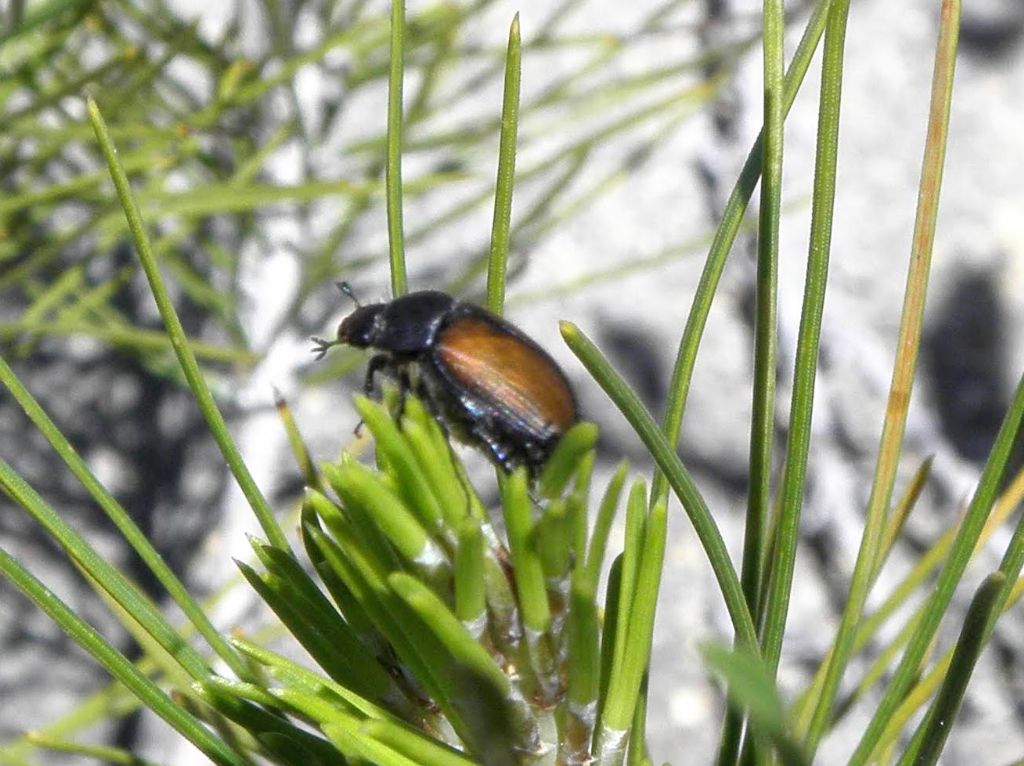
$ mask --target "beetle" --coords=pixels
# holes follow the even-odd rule
[[[318,360],[335,344],[375,350],[368,364],[364,385],[367,395],[374,395],[376,374],[382,373],[397,381],[402,395],[415,392],[444,427],[461,440],[484,451],[494,463],[509,472],[522,465],[535,477],[563,435],[579,418],[576,397],[565,374],[548,353],[512,323],[476,304],[460,301],[441,291],[427,290],[409,293],[387,302],[360,305],[348,285],[342,282],[338,286],[357,306],[339,325],[335,341],[313,338]]]

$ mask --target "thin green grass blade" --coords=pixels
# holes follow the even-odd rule
[[[38,735],[59,740],[65,740],[99,721],[115,720],[138,709],[140,705],[139,699],[118,682],[111,682],[105,687],[94,693],[66,713],[47,722],[34,731]],[[32,749],[26,735],[5,742],[0,748],[0,762],[14,766],[24,766],[29,763],[27,753]],[[152,669],[152,662],[144,660],[135,665],[146,676]]]
[[[399,720],[383,708],[356,694],[352,690],[308,669],[294,661],[245,639],[235,637],[232,642],[242,653],[260,665],[270,676],[284,684],[289,688],[330,700],[344,709],[350,708],[366,719],[378,719]]]
[[[559,586],[568,574],[572,556],[574,537],[568,499],[559,498],[549,503],[538,520],[531,535],[533,544],[539,554],[549,590],[561,596],[564,592]],[[561,611],[564,605],[560,603],[552,606],[555,611]]]
[[[680,343],[669,389],[669,397],[663,422],[663,431],[670,445],[677,445],[690,383],[702,335],[724,265],[732,245],[741,226],[746,209],[760,175],[763,140],[763,135],[759,135],[751,149],[725,207],[722,219],[710,248],[691,307]],[[832,0],[819,0],[810,17],[792,60],[784,82],[784,110],[787,114],[795,99],[824,30],[828,11]],[[652,486],[652,502],[661,498],[669,491],[666,477],[659,472],[655,474]]]
[[[609,483],[598,509],[581,577],[596,591],[605,555],[608,539],[628,470],[628,465],[624,460],[619,466]],[[582,565],[582,556],[579,561]]]
[[[850,761],[851,766],[862,766],[876,747],[887,723],[909,688],[976,546],[995,499],[1014,445],[1019,436],[1024,415],[1024,377],[1022,377],[988,458],[968,510],[955,539],[948,558],[929,597],[921,625],[911,640]]]
[[[62,14],[76,12],[80,9],[85,9],[92,4],[95,0],[47,0],[49,1],[33,5],[31,11],[17,20],[19,23],[12,24],[0,33],[0,45],[5,44],[32,31],[43,24],[56,19]]]
[[[1014,589],[1017,585],[1024,563],[1024,515],[1018,519],[1017,526],[1000,563],[999,571],[1005,579],[998,601],[1001,610],[1009,603]],[[986,628],[986,641],[990,638],[995,626],[995,616],[989,622]]]
[[[63,304],[73,299],[73,295],[83,288],[86,273],[81,265],[67,270],[52,283],[44,286],[42,292],[35,296],[30,305],[21,312],[20,320],[31,323],[42,320],[52,312],[56,310]]]
[[[940,538],[918,561],[912,569],[893,590],[889,597],[870,615],[863,621],[855,643],[855,651],[861,650],[883,622],[903,605],[916,588],[920,587],[947,558],[962,524],[962,518],[956,525],[944,533]],[[1021,470],[998,499],[978,538],[975,554],[990,540],[993,535],[1024,501],[1024,470]]]
[[[86,580],[104,602],[137,645],[141,656],[152,661],[156,672],[149,675],[162,674],[161,682],[168,686],[185,686],[193,681],[192,677],[180,667],[180,663],[163,647],[150,631],[150,627],[145,624],[145,618],[141,619],[123,607],[88,575],[83,572]],[[140,598],[146,601],[151,612],[163,616],[156,603],[148,599],[147,594],[137,591]],[[179,633],[180,640],[192,647],[184,630]]]
[[[763,611],[762,647],[766,664],[773,675],[777,671],[791,592],[811,433],[811,426],[822,317],[829,261],[834,197],[845,33],[849,7],[848,0],[835,0],[830,7],[824,45],[809,255],[808,260],[800,327],[798,336],[785,466],[782,482],[782,504],[774,550],[774,558],[767,573],[769,588]]]
[[[947,674],[955,647],[950,647],[947,651],[917,683],[907,694],[889,720],[874,752],[881,752],[899,743],[900,736],[907,724],[917,711],[922,707],[941,685]],[[1010,597],[1002,609],[1004,613],[1017,604],[1024,594],[1024,580],[1018,580],[1011,590]]]
[[[66,740],[101,722],[117,720],[138,710],[143,703],[116,680],[89,696],[70,710],[35,730],[45,736]],[[0,761],[11,766],[28,766],[22,755],[30,748],[24,735],[0,746]],[[231,590],[241,582],[241,577],[235,577],[223,584],[203,602],[203,608],[209,611],[215,608]],[[149,677],[162,670],[168,672],[151,656],[145,656],[134,663],[140,672]],[[185,705],[187,710],[194,706],[192,698],[182,696],[180,702]],[[183,633],[186,639],[191,635],[191,626],[185,626]],[[235,739],[227,733],[223,737],[230,745]],[[240,752],[245,748],[234,748]],[[245,661],[252,666],[246,656]]]
[[[457,615],[462,624],[473,630],[477,638],[481,638],[486,627],[486,603],[484,538],[479,520],[468,516],[462,522],[459,528],[454,570],[455,607]]]
[[[217,676],[213,676],[203,683],[204,689],[216,689],[220,692],[224,692],[269,708],[277,708],[277,701],[274,695],[261,685],[245,682],[234,681]]]
[[[896,766],[932,766],[936,764],[954,723],[976,663],[987,642],[987,628],[999,614],[1001,595],[1008,580],[1002,572],[995,572],[987,578],[978,589],[966,613],[959,639],[954,650],[948,671],[928,713],[921,723],[917,733]]]
[[[663,502],[654,506],[646,520],[642,541],[638,541],[640,557],[630,601],[632,605],[628,616],[623,614],[620,601],[619,629],[626,629],[621,641],[617,640],[611,679],[601,715],[598,736],[599,747],[609,736],[616,737],[618,733],[628,731],[634,715],[643,677],[648,665],[654,626],[654,617],[662,570],[667,522],[667,507]]]
[[[928,458],[918,469],[890,515],[875,575],[875,580],[887,556],[899,534],[899,530],[914,506],[923,488],[931,466],[931,458]],[[806,734],[814,707],[814,702],[820,694],[827,666],[833,650],[830,648],[815,674],[814,678],[808,687],[792,705],[792,714],[796,730],[803,738]],[[866,645],[881,623],[877,612],[862,621],[855,639],[853,653],[859,652]],[[951,543],[956,529],[950,529],[949,542]],[[886,648],[875,661],[879,665]],[[893,608],[905,600],[901,598],[893,604]],[[888,667],[887,661],[879,667]],[[942,560],[937,559],[935,566]]]
[[[505,64],[505,74],[496,188],[487,277],[487,307],[496,314],[503,314],[507,262],[510,243],[511,217],[514,183],[521,75],[521,47],[519,14],[517,12],[510,27]]]
[[[287,540],[265,498],[256,485],[235,444],[204,380],[160,275],[138,207],[133,197],[128,179],[117,157],[117,151],[108,132],[105,122],[94,100],[88,99],[89,117],[121,202],[136,249],[174,349],[190,388],[223,455],[239,486],[254,512],[269,541],[283,550],[289,550]]]
[[[542,498],[552,499],[561,495],[563,491],[577,471],[586,454],[594,448],[598,439],[598,427],[593,423],[583,421],[574,425],[561,439],[542,470],[538,480],[538,490]]]
[[[423,526],[399,495],[374,472],[358,463],[348,462],[338,467],[324,466],[324,474],[347,508],[357,507],[371,517],[379,530],[402,556],[434,579],[442,578],[448,569],[446,556],[437,544],[433,542]],[[324,520],[331,526],[331,516]]]
[[[747,606],[740,582],[717,525],[698,489],[670,443],[637,396],[592,342],[573,323],[561,322],[560,329],[565,342],[623,414],[650,452],[683,506],[704,549],[717,580],[736,633],[743,646],[757,647],[756,632],[751,614]]]
[[[574,571],[582,568],[587,553],[588,531],[588,510],[590,506],[590,487],[593,467],[596,462],[596,451],[590,451],[584,457],[581,463],[572,488],[566,499],[570,521],[570,535],[572,536],[573,566]]]
[[[452,461],[450,446],[434,421],[430,419],[419,400],[407,397],[401,424],[401,432],[410,446],[420,470],[426,477],[428,485],[437,499],[444,522],[439,531],[443,543],[454,544],[453,533],[468,515],[468,500]]]
[[[784,71],[783,52],[784,17],[782,0],[765,0],[763,8],[764,46],[764,143],[759,221],[759,235],[754,352],[754,391],[750,443],[750,477],[741,579],[751,612],[756,612],[761,568],[764,550],[764,535],[771,503],[772,442],[774,434],[778,258],[781,205],[784,119],[783,88]]]
[[[28,512],[67,553],[72,560],[101,592],[105,592],[194,679],[206,678],[210,672],[204,660],[172,627],[141,592],[118,570],[105,559],[76,531],[65,522],[7,462],[0,459],[0,485],[9,497]]]
[[[413,449],[384,405],[372,401],[362,395],[354,398],[356,408],[368,428],[374,436],[379,458],[384,461],[396,480],[398,490],[408,508],[415,512],[424,529],[431,534],[441,538],[444,527],[444,511],[426,472],[422,470]],[[447,451],[434,458],[447,459]],[[444,466],[437,466],[438,470],[443,470]],[[343,491],[336,486],[336,491]]]
[[[405,47],[405,0],[392,0],[391,8],[390,58],[389,75],[385,174],[386,184],[386,200],[392,297],[397,298],[407,292],[407,281],[404,248],[402,191],[403,193],[402,174],[403,112],[403,90]]]
[[[772,448],[775,431],[775,405],[777,354],[777,294],[779,235],[782,183],[784,107],[784,10],[782,0],[764,0],[762,12],[763,44],[763,96],[764,146],[762,157],[754,336],[754,377],[749,456],[749,484],[741,569],[741,582],[750,612],[757,614],[765,551],[765,539],[771,504]],[[730,766],[739,756],[743,722],[739,707],[728,706],[716,766]]]
[[[874,636],[882,624],[897,611],[946,559],[962,523],[958,521],[957,525],[947,531],[918,561],[913,568],[893,590],[890,596],[873,613],[863,620],[855,638],[854,653],[862,650]],[[1016,476],[997,501],[979,536],[975,550],[975,554],[982,549],[991,537],[1024,501],[1024,469]]]
[[[294,418],[291,408],[282,394],[275,389],[274,394],[274,402],[286,434],[294,459],[306,486],[315,490],[322,492],[323,486],[310,452]]]
[[[930,475],[934,456],[929,456],[921,464],[915,472],[904,492],[887,517],[887,522],[879,546],[878,554],[876,558],[872,583],[876,580],[903,529],[910,514],[914,509],[928,479]]]
[[[370,720],[361,724],[360,730],[376,741],[409,758],[414,759],[418,766],[476,766],[476,761],[470,759],[464,754],[423,735],[410,727],[400,725],[390,720]]]
[[[214,679],[211,683],[195,684],[195,690],[206,703],[227,719],[236,723],[246,732],[251,733],[257,743],[276,757],[278,763],[314,764],[318,766],[330,766],[338,760],[337,751],[327,742],[281,717],[239,696],[230,682]]]
[[[415,519],[401,503],[389,486],[380,481],[366,489],[375,493],[381,491],[381,500],[387,501],[380,511],[372,510],[363,505],[362,492],[358,485],[363,481],[361,474],[353,481],[331,464],[323,464],[321,468],[324,477],[330,486],[352,481],[354,493],[341,498],[344,508],[316,492],[308,492],[309,499],[318,515],[339,545],[346,551],[355,548],[363,559],[372,564],[377,575],[381,577],[388,571],[399,568],[399,554],[401,548],[397,549],[388,542],[388,528],[377,527],[373,514],[395,508],[400,517],[394,520],[399,527],[404,526],[407,520],[413,525],[408,534],[414,536],[425,535],[421,528],[416,526]],[[368,473],[370,483],[378,479],[364,466],[346,460],[341,465],[346,468],[355,465],[356,469]],[[417,551],[421,548],[410,545],[410,550]],[[373,502],[380,502],[374,495]],[[400,530],[396,534],[407,534]]]
[[[890,597],[872,614],[861,622],[855,638],[853,652],[860,652],[875,635],[885,619],[893,614],[942,562],[948,553],[959,529],[959,525],[949,530],[922,558],[914,568],[894,590]],[[894,659],[910,639],[917,627],[925,610],[922,604],[906,622],[897,635],[884,646],[852,692],[834,709],[833,720],[837,720],[872,687],[882,679]],[[1018,474],[997,501],[979,537],[975,552],[981,550],[992,535],[1019,505],[1024,494],[1024,469]],[[794,715],[807,726],[811,709],[809,700],[820,688],[826,667],[823,662],[809,690],[794,704]],[[920,488],[917,481],[922,475],[920,470],[899,505],[906,503]],[[1018,551],[1021,530],[1019,526],[1007,549],[1007,557],[1012,557],[1011,551]],[[1001,569],[1011,582],[1013,571],[1020,572],[1012,560]],[[897,510],[889,517],[892,522]]]
[[[354,673],[361,681],[364,696],[384,697],[390,693],[393,701],[398,696],[392,680],[378,664],[354,632],[354,628],[336,609],[323,594],[303,567],[294,558],[274,547],[266,545],[250,537],[250,543],[261,563],[280,585],[279,592],[287,596],[288,603],[301,614],[303,622],[328,639],[328,643],[342,655],[346,662],[354,668]]]
[[[324,725],[322,729],[329,739],[344,755],[348,762],[374,764],[378,766],[421,766],[417,761],[386,745],[370,737],[366,736],[357,728],[332,723]]]
[[[326,723],[351,722],[361,723],[361,719],[354,715],[354,710],[333,698],[329,699],[294,688],[274,687],[263,693],[271,698],[270,706],[275,707],[283,706],[288,711],[319,725]],[[253,701],[261,702],[255,695],[247,698]]]
[[[351,691],[311,672],[289,660],[248,642],[239,641],[237,646],[265,666],[274,679],[286,685],[268,689],[274,703],[279,702],[300,717],[320,725],[332,723],[356,726],[361,733],[382,741],[403,743],[406,749],[416,746],[420,748],[424,763],[446,763],[465,762],[464,757],[432,737],[425,736],[421,730],[352,693]],[[268,692],[256,688],[249,690],[233,685],[219,685],[255,702]],[[411,719],[429,726],[416,711],[410,711]]]
[[[567,627],[567,702],[565,708],[565,721],[561,745],[565,761],[575,763],[585,763],[590,755],[590,744],[594,728],[601,672],[600,663],[600,632],[595,587],[583,578],[576,578],[570,593],[570,606]]]
[[[989,576],[978,590],[965,617],[959,642],[936,665],[929,674],[907,698],[904,705],[913,698],[920,700],[941,680],[941,685],[930,709],[900,761],[900,766],[911,763],[932,764],[936,763],[951,729],[975,664],[991,637],[998,619],[1020,596],[1024,585],[1019,579],[1024,559],[1024,517],[1022,517],[1007,547],[998,571]]]
[[[537,544],[537,526],[532,517],[533,511],[525,471],[520,467],[501,483],[502,507],[512,561],[512,574],[521,614],[529,666],[537,685],[536,698],[553,707],[560,693],[561,686],[560,671],[549,631],[552,624],[553,609],[547,586],[541,554]]]
[[[725,681],[727,692],[734,707],[746,711],[749,715],[749,725],[752,730],[773,744],[777,749],[781,763],[787,766],[805,766],[809,761],[794,736],[788,721],[783,703],[771,672],[761,659],[742,649],[730,650],[722,646],[711,644],[703,647],[702,652],[705,662],[713,672]]]
[[[931,102],[910,265],[895,361],[873,484],[867,507],[865,526],[846,604],[835,641],[835,647],[806,739],[809,751],[813,753],[829,722],[832,706],[848,661],[866,600],[876,572],[885,525],[885,516],[890,503],[900,455],[920,342],[945,156],[959,28],[960,0],[944,0],[941,11],[939,34],[933,74]]]
[[[897,634],[884,645],[850,694],[836,705],[833,714],[833,724],[837,721],[858,701],[864,698],[871,689],[885,678],[919,626],[926,607],[922,605],[913,611]]]
[[[326,196],[337,196],[343,198],[356,198],[381,188],[377,181],[354,185],[350,182],[338,180],[307,181],[301,184],[251,184],[240,190],[233,184],[216,184],[182,193],[155,191],[139,194],[139,202],[147,217],[170,215],[197,218],[233,212],[242,213],[280,204],[313,202]],[[412,194],[422,192],[436,185],[461,181],[463,177],[457,174],[429,174],[407,182],[405,189]]]
[[[614,558],[610,567],[605,595],[604,612],[605,617],[601,626],[600,659],[600,676],[595,723],[603,714],[603,707],[608,695],[608,690],[611,679],[616,642],[623,638],[624,627],[620,626],[618,622],[619,611],[618,607],[621,591],[622,553]],[[595,730],[594,741],[596,746],[597,734]]]
[[[322,627],[311,621],[303,611],[303,603],[293,589],[289,589],[276,575],[260,574],[242,562],[236,562],[246,580],[273,611],[299,643],[329,676],[362,696],[379,701],[388,698],[395,701],[399,695],[388,693],[393,684],[390,678],[350,631]]]
[[[87,651],[115,678],[122,683],[148,707],[194,744],[215,763],[227,766],[244,766],[244,759],[211,734],[201,723],[174,702],[133,664],[112,646],[94,629],[78,616],[65,604],[5,551],[0,548],[0,572],[24,593],[74,640]]]
[[[343,552],[337,543],[315,528],[309,527],[305,530],[314,540],[330,565],[342,579],[380,632],[384,636],[434,700],[446,710],[451,697],[450,680],[438,674],[439,663],[436,642],[421,641],[418,620],[408,622],[402,619],[408,612],[389,588],[381,575],[373,571],[373,565],[360,555],[360,550]]]
[[[648,687],[648,674],[645,672],[641,685],[630,731],[630,736],[626,756],[626,766],[650,766],[647,749],[646,734]]]
[[[637,581],[646,538],[647,510],[647,490],[645,482],[638,478],[634,482],[629,494],[626,505],[625,529],[622,559],[620,589],[617,624],[627,631],[623,636],[624,640],[616,641],[613,662],[613,671],[621,667],[628,651],[632,649],[629,638],[629,630],[631,626],[637,587]],[[625,712],[620,710],[619,715],[620,719],[625,716]]]
[[[83,336],[103,341],[117,347],[136,352],[166,351],[175,348],[166,333],[142,328],[111,325],[102,326],[92,321],[59,320],[29,323],[18,320],[10,322],[0,322],[0,339],[10,339],[29,333],[40,336]],[[192,355],[209,361],[250,365],[260,360],[259,354],[242,349],[219,346],[190,339],[187,343]]]
[[[545,634],[551,621],[551,614],[540,555],[531,539],[533,524],[526,477],[522,470],[518,470],[507,478],[502,489],[502,502],[513,565],[513,573],[522,613],[523,625],[537,635]]]
[[[192,597],[183,584],[171,570],[161,556],[123,508],[100,483],[48,415],[31,395],[4,360],[0,357],[0,380],[79,481],[117,527],[150,570],[217,654],[241,678],[247,678],[247,668],[235,651],[211,622],[205,611]]]
[[[33,732],[29,732],[26,736],[27,740],[35,746],[46,750],[76,755],[116,766],[156,766],[155,762],[140,757],[122,748],[112,746],[92,745],[54,738]]]
[[[494,691],[504,698],[510,694],[510,682],[489,653],[468,631],[443,601],[420,581],[406,573],[396,572],[389,575],[389,585],[418,617],[450,654],[455,664],[473,675],[477,683],[487,683],[492,685]]]

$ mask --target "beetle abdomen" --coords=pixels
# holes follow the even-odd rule
[[[539,439],[545,439],[563,433],[577,421],[577,408],[569,383],[554,361],[532,341],[508,329],[493,317],[479,318],[462,314],[441,329],[434,354],[435,360],[456,383],[486,401]]]

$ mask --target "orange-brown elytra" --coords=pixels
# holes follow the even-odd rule
[[[333,345],[342,344],[378,351],[369,361],[365,382],[366,394],[373,394],[375,376],[379,371],[396,380],[403,393],[410,391],[418,395],[437,418],[459,438],[483,450],[497,464],[510,471],[521,464],[535,475],[566,431],[578,420],[577,404],[569,382],[557,363],[536,343],[508,321],[476,305],[459,301],[440,291],[418,291],[381,304],[360,305],[339,324],[336,341],[314,340],[320,357]],[[341,284],[342,291],[355,300],[347,285]]]

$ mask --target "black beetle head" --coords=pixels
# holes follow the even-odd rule
[[[360,348],[366,348],[373,345],[379,333],[381,315],[386,304],[373,304],[364,306],[359,306],[339,324],[335,341],[331,341],[314,337],[313,341],[315,345],[313,351],[320,360],[332,346],[339,345],[349,345]]]
[[[359,306],[340,323],[337,333],[337,343],[363,348],[374,345],[379,333],[381,315],[386,304],[372,304],[364,306]]]

